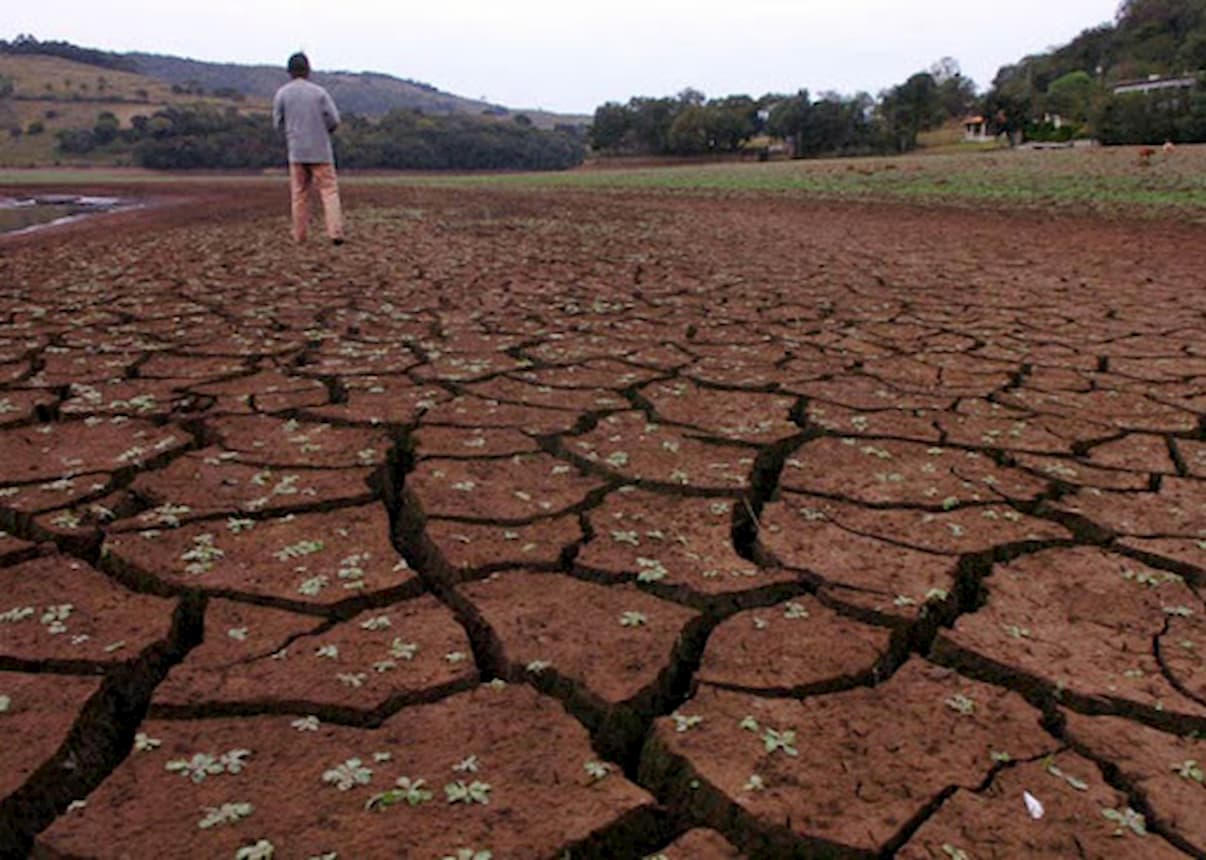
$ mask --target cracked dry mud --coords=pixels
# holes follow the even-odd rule
[[[175,207],[0,246],[0,721],[0,857],[455,858],[829,858],[1206,857],[1206,333],[1200,228],[1126,224],[764,199],[350,188],[351,244],[294,249],[286,242],[277,187],[250,182],[214,198],[235,207],[226,217]]]

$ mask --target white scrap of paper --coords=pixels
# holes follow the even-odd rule
[[[1045,813],[1044,807],[1040,801],[1027,791],[1023,795],[1026,807],[1032,819],[1037,820],[1042,819]]]

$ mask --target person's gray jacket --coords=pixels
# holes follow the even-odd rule
[[[291,163],[334,163],[329,133],[336,129],[340,121],[339,113],[332,99],[325,89],[303,78],[296,78],[276,91],[273,103],[273,118],[275,127],[284,130],[288,146],[288,158]]]

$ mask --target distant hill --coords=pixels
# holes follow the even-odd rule
[[[431,114],[507,112],[506,108],[440,91],[430,85],[378,73],[316,72],[311,79],[329,90],[343,112],[375,117],[397,108],[416,108]],[[131,53],[124,56],[143,74],[180,86],[199,85],[208,91],[232,89],[251,97],[271,98],[275,90],[290,80],[282,65],[242,65],[201,61],[184,58],[144,53]]]
[[[0,40],[0,56],[17,57],[45,56],[92,66],[106,71],[140,74],[195,94],[229,97],[239,94],[252,101],[269,100],[277,88],[289,79],[282,64],[247,65],[213,62],[142,52],[117,53],[79,46],[64,41],[44,41],[23,34],[10,41]],[[480,115],[484,113],[502,117],[524,114],[537,126],[550,128],[557,124],[584,125],[590,121],[590,116],[561,114],[501,106],[444,92],[428,84],[377,72],[316,71],[312,79],[328,89],[344,113],[376,118],[396,109],[416,109],[431,115],[469,114]]]

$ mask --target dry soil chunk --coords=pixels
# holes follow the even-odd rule
[[[226,451],[239,453],[238,461],[284,468],[295,467],[350,468],[380,465],[394,443],[382,432],[352,428],[339,428],[325,424],[258,416],[220,419],[212,422],[212,427],[222,440],[222,446]]]
[[[1146,537],[1186,537],[1201,538],[1206,535],[1206,482],[1190,479],[1165,477],[1158,493],[1125,493],[1098,491],[1087,489],[1060,500],[1059,508],[1081,515],[1122,535]]]
[[[324,632],[313,632],[319,621],[281,611],[217,600],[207,608],[205,642],[176,667],[156,690],[154,704],[184,706],[237,703],[291,707],[295,710],[333,708],[372,711],[387,704],[435,698],[442,693],[471,685],[478,677],[466,634],[448,610],[432,597],[423,597],[391,607],[365,612]]]
[[[376,469],[369,467],[332,470],[260,467],[237,462],[238,453],[210,448],[182,457],[163,470],[140,475],[131,486],[132,491],[153,505],[186,506],[190,517],[227,513],[238,515],[250,512],[297,510],[322,504],[370,501],[375,495],[368,482]]]
[[[537,675],[547,667],[581,685],[598,700],[613,705],[625,702],[652,688],[662,673],[669,669],[685,626],[699,616],[691,610],[653,597],[629,585],[603,586],[553,574],[509,573],[466,586],[462,592],[474,604],[502,641],[505,658],[518,671],[525,669]]]
[[[487,521],[520,522],[559,513],[582,502],[590,492],[602,486],[601,481],[583,476],[576,468],[544,454],[524,454],[498,460],[465,461],[442,459],[423,460],[407,478],[406,487],[428,517],[453,517]]]
[[[896,856],[904,860],[951,860],[955,858],[1057,858],[1080,857],[1096,860],[1125,856],[1173,860],[1185,856],[1153,833],[1142,835],[1115,817],[1106,818],[1103,811],[1126,817],[1129,808],[1126,796],[1103,782],[1095,764],[1073,753],[1064,752],[1035,762],[1021,762],[1002,769],[982,793],[961,788],[930,818]],[[1042,806],[1042,818],[1035,818],[1028,812],[1025,799],[1027,793]],[[1142,828],[1142,819],[1127,819]]]
[[[417,585],[417,578],[390,543],[388,513],[378,504],[323,513],[291,515],[263,520],[234,517],[187,524],[177,529],[160,521],[169,512],[162,508],[151,510],[160,520],[137,518],[124,530],[110,532],[103,550],[110,564],[129,567],[180,586],[221,592],[266,596],[288,601],[330,604],[385,590]]]
[[[50,482],[80,476],[79,481],[84,482],[90,473],[107,473],[141,465],[160,456],[178,450],[190,441],[184,431],[168,426],[157,426],[143,421],[121,418],[90,422],[82,421],[62,422],[0,431],[0,483]]]
[[[839,615],[809,595],[769,607],[739,613],[719,625],[711,634],[696,678],[704,683],[749,689],[794,690],[817,690],[865,677],[871,678],[877,665],[888,653],[891,635],[889,630],[858,623]]]
[[[129,592],[84,563],[68,556],[50,555],[0,570],[0,657],[29,661],[80,661],[114,663],[129,660],[151,644],[166,638],[172,625],[173,601]]]
[[[786,852],[804,841],[820,853],[838,846],[876,853],[949,785],[976,788],[994,767],[993,753],[1007,752],[1016,758],[1038,755],[1055,744],[1038,729],[1040,714],[1014,693],[962,678],[915,659],[882,685],[804,699],[768,699],[704,687],[673,716],[656,720],[655,739],[646,748],[641,770],[656,777],[706,783],[708,790],[696,793],[681,785],[690,802],[705,805],[717,800],[710,790],[748,815],[771,835],[774,850]],[[689,769],[680,774],[672,765],[676,758],[684,760]],[[783,826],[789,835],[772,833]]]
[[[642,413],[626,412],[605,417],[589,434],[564,441],[568,450],[625,479],[736,493],[747,489],[749,475],[755,460],[756,448],[712,443],[685,436],[680,429],[648,422]]]
[[[649,385],[641,392],[653,405],[658,416],[668,422],[692,426],[711,436],[762,444],[798,433],[800,428],[789,419],[796,399],[788,396],[730,391],[709,390],[682,379]]]
[[[1206,768],[1206,741],[1178,737],[1119,718],[1109,717],[1089,717],[1066,711],[1068,739],[1078,748],[1097,759],[1118,767],[1126,781],[1145,796],[1159,822],[1187,840],[1201,852],[1206,852],[1206,816],[1201,815],[1206,800],[1206,786],[1203,782],[1203,773]]]
[[[0,671],[0,728],[4,741],[0,746],[0,799],[5,798],[22,785],[62,744],[88,698],[96,692],[101,683],[99,679],[44,674],[32,675]]]
[[[569,846],[652,805],[652,798],[612,768],[599,780],[583,767],[596,759],[585,731],[556,703],[520,686],[500,691],[485,687],[438,703],[405,709],[376,730],[350,729],[288,717],[149,722],[142,732],[158,745],[133,753],[87,800],[87,807],[60,818],[38,838],[38,846],[55,856],[109,858],[161,856],[166,845],[214,857],[233,857],[238,849],[265,839],[278,857],[305,858],[332,852],[354,858],[445,857],[465,847],[507,858],[557,857]],[[391,793],[401,777],[421,784],[415,807]],[[486,802],[449,800],[448,785],[457,797],[458,783]],[[394,803],[366,809],[377,795]],[[223,804],[248,804],[250,808],[224,809]]]
[[[846,499],[867,504],[913,504],[951,509],[968,503],[1033,498],[1046,490],[1046,483],[1019,471],[1000,467],[984,455],[947,448],[892,441],[867,442],[851,438],[841,440],[828,438],[818,440],[803,447],[788,460],[781,479],[782,486],[788,490]]]
[[[426,534],[458,578],[480,569],[542,565],[552,566],[559,563],[567,549],[583,537],[577,516],[566,516],[547,520],[539,520],[530,524],[509,526],[484,525],[442,520],[427,520]]]
[[[737,860],[745,856],[719,833],[714,830],[698,828],[687,832],[664,850],[651,856],[660,860]]]
[[[720,595],[741,592],[796,579],[790,572],[762,569],[739,556],[734,550],[731,530],[733,502],[725,499],[672,498],[643,491],[619,491],[608,496],[604,504],[588,513],[595,537],[579,552],[575,563],[583,569],[619,577],[630,577],[695,594]]]
[[[1177,640],[1206,641],[1204,603],[1176,576],[1094,548],[1052,549],[997,567],[986,583],[988,604],[975,613],[961,617],[952,631],[940,633],[939,648],[950,649],[955,660],[969,659],[1024,673],[1045,683],[1098,701],[1135,703],[1152,709],[1202,716],[1206,708],[1179,693],[1163,675],[1152,644],[1171,620],[1178,622]],[[1201,686],[1200,654],[1194,654],[1196,685]]]

